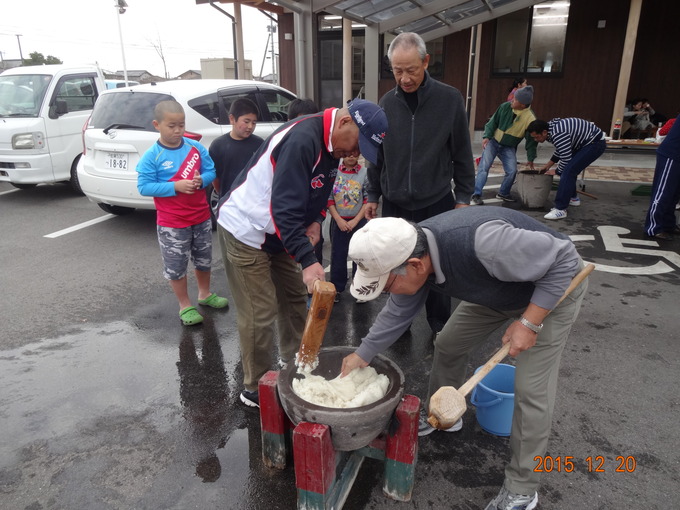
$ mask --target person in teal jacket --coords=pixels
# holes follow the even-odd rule
[[[485,126],[482,145],[483,151],[477,170],[474,193],[470,201],[477,205],[483,205],[482,192],[488,177],[488,172],[497,155],[501,161],[506,175],[496,196],[503,201],[512,202],[516,201],[509,194],[517,172],[517,163],[516,150],[523,137],[526,141],[526,148],[529,167],[533,170],[537,144],[527,132],[527,127],[536,117],[530,106],[533,99],[533,87],[529,85],[516,91],[514,97],[511,101],[501,104]]]

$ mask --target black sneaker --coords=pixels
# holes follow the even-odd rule
[[[334,300],[334,303],[339,303],[341,300],[341,295],[340,293],[336,293]]]
[[[255,407],[259,408],[259,391],[249,391],[244,389],[240,395],[241,402],[250,407]]]
[[[516,200],[509,195],[503,195],[499,193],[497,195],[496,193],[496,198],[502,200],[506,202],[516,202]]]
[[[484,205],[484,201],[482,199],[480,195],[472,195],[471,200],[472,203],[476,205]]]

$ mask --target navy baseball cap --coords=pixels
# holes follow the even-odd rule
[[[377,164],[378,158],[378,151],[386,134],[388,128],[388,124],[385,112],[381,107],[370,101],[356,98],[348,103],[348,110],[353,120],[359,128],[360,132],[359,141],[359,145],[361,153],[365,158],[374,164]]]

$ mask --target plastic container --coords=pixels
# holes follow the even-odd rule
[[[536,170],[518,171],[515,185],[519,195],[522,206],[526,208],[540,208],[544,207],[552,186],[553,176],[549,175],[541,174]]]
[[[514,389],[515,367],[507,364],[497,364],[475,388],[471,396],[471,402],[476,408],[476,414],[477,420],[482,429],[494,435],[505,437],[509,436],[511,432],[514,403]],[[479,371],[481,366],[475,372]]]

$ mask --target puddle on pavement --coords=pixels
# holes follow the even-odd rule
[[[251,469],[261,470],[261,449],[258,414],[248,412],[237,402],[242,380],[237,341],[227,335],[218,336],[210,319],[200,328],[171,329],[172,337],[161,331],[148,332],[124,322],[83,329],[77,333],[0,352],[0,416],[4,425],[0,446],[0,486],[14,504],[25,505],[51,500],[80,506],[88,502],[85,492],[112,491],[118,495],[112,498],[123,505],[157,498],[159,490],[168,507],[174,507],[189,494],[205,496],[219,489],[224,498],[226,485],[230,497],[249,500]],[[213,489],[205,483],[219,481]]]

